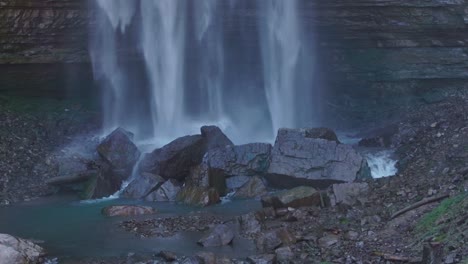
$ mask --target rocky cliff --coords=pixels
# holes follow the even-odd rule
[[[87,28],[88,22],[87,1],[81,0],[50,0],[42,1],[20,0],[1,0],[0,5],[0,64],[21,63],[58,63],[83,61],[87,56]]]
[[[85,79],[90,83],[90,66],[80,64],[88,60],[87,49],[88,15],[87,0],[43,0],[39,1],[25,0],[0,0],[0,91],[10,90],[16,93],[41,94],[48,93],[57,95],[62,94],[76,86],[76,81]]]
[[[391,112],[395,109],[420,103],[431,103],[445,96],[463,92],[468,86],[468,26],[468,3],[463,0],[362,0],[358,1],[330,0],[328,1],[307,1],[304,9],[305,15],[317,32],[320,63],[319,69],[325,76],[325,85],[341,96],[330,99],[329,106],[343,113],[340,109],[353,110],[359,116],[373,115],[376,110],[384,115]],[[367,98],[364,104],[360,99]]]

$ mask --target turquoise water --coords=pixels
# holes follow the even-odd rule
[[[161,250],[168,250],[185,255],[191,255],[200,251],[211,251],[219,255],[230,257],[244,257],[254,254],[254,247],[252,242],[236,237],[232,246],[209,249],[204,249],[195,243],[205,234],[196,232],[184,232],[168,238],[140,238],[131,233],[125,231],[117,225],[126,218],[111,218],[101,215],[101,209],[106,206],[118,204],[140,204],[153,206],[160,212],[156,215],[141,217],[142,218],[168,217],[179,215],[185,215],[198,212],[217,215],[228,219],[234,216],[259,209],[261,204],[257,201],[234,201],[207,208],[199,208],[189,207],[172,203],[146,203],[124,200],[116,200],[94,203],[85,203],[74,201],[69,198],[45,199],[14,206],[0,208],[0,233],[6,233],[24,238],[43,242],[39,243],[46,249],[50,257],[56,257],[60,260],[88,257],[112,257],[125,256],[130,252],[141,254],[157,253]]]

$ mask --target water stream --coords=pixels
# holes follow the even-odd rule
[[[202,250],[213,250],[216,254],[234,257],[246,257],[254,253],[254,243],[236,236],[233,246],[210,249],[204,249],[195,243],[205,234],[199,232],[182,232],[172,237],[164,238],[141,238],[123,230],[117,225],[126,218],[111,218],[101,215],[102,208],[110,205],[133,204],[139,204],[156,207],[159,211],[157,215],[144,217],[140,219],[178,216],[199,213],[216,215],[228,219],[238,214],[246,213],[251,211],[258,210],[261,206],[259,201],[235,201],[204,209],[184,206],[173,203],[150,203],[138,201],[120,200],[102,201],[98,203],[81,203],[70,197],[54,197],[56,198],[43,199],[19,205],[8,207],[0,207],[0,233],[5,233],[38,241],[44,241],[41,245],[47,249],[50,258],[58,258],[60,263],[68,259],[80,259],[86,257],[118,257],[125,256],[130,252],[141,254],[153,254],[163,250],[168,250],[183,255],[192,255]]]

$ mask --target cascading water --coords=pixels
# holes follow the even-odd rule
[[[151,90],[151,98],[149,98],[152,112],[152,122],[154,130],[154,137],[158,136],[167,137],[175,134],[182,129],[178,127],[183,117],[184,109],[184,85],[183,81],[184,71],[184,44],[185,26],[184,21],[185,13],[185,1],[162,0],[154,1],[141,1],[140,9],[142,21],[141,32],[141,37],[142,43],[140,47],[144,56],[146,67],[150,82]]]
[[[201,114],[208,117],[213,120],[220,120],[223,116],[223,97],[222,93],[224,73],[224,49],[222,34],[222,28],[220,25],[219,6],[216,0],[205,0],[196,3],[193,7],[196,40],[200,51],[210,51],[208,52],[199,52],[204,55],[199,57],[199,61],[200,65],[198,77],[199,78],[200,96],[201,100],[199,101],[201,106],[206,108],[201,110]]]
[[[160,145],[182,135],[197,133],[200,126],[207,124],[219,125],[237,144],[256,141],[271,141],[280,127],[312,126],[316,115],[312,109],[312,88],[310,52],[304,49],[311,46],[305,42],[299,10],[299,0],[218,1],[212,0],[187,1],[183,0],[96,0],[97,18],[90,47],[95,76],[103,87],[104,126],[106,134],[119,125],[135,133],[137,141],[148,140]],[[231,25],[247,25],[246,32],[237,34],[227,28]],[[258,16],[248,16],[246,10],[255,11]]]
[[[262,21],[262,28],[261,32],[265,89],[274,131],[282,127],[293,128],[296,124],[296,104],[295,99],[297,91],[296,86],[297,72],[297,68],[300,57],[301,47],[300,31],[297,9],[297,2],[293,0],[271,0],[260,3],[266,15],[266,20]]]

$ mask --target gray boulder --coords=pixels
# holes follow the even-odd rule
[[[252,143],[254,144],[249,144],[237,146],[229,146],[212,150],[207,153],[203,160],[208,166],[210,173],[213,171],[219,171],[226,176],[252,176],[262,174],[268,170],[271,150],[271,145],[262,143]]]
[[[141,173],[129,184],[122,194],[122,196],[126,198],[137,199],[141,199],[145,197],[153,191],[161,186],[165,181],[161,176],[148,173]]]
[[[205,247],[218,247],[227,245],[231,243],[234,238],[234,233],[232,228],[224,224],[219,224],[221,225],[217,225],[214,229],[210,231],[210,233],[198,241],[198,243]]]
[[[223,148],[227,146],[232,146],[234,145],[232,141],[223,133],[221,129],[215,126],[203,126],[201,129],[201,134],[202,136],[205,140],[206,148],[207,150],[219,148]]]
[[[114,170],[131,170],[139,158],[140,152],[136,146],[132,141],[133,137],[133,134],[121,128],[119,128],[114,131],[102,141],[97,148],[97,151],[101,158],[110,164]]]
[[[217,190],[220,195],[226,194],[228,188],[227,187],[226,179],[231,177],[242,176],[251,176],[263,174],[268,169],[269,163],[269,158],[271,150],[271,144],[256,143],[250,144],[238,146],[229,145],[222,148],[217,148],[209,150],[204,156],[202,164],[193,169],[190,174],[190,179],[204,187],[208,182],[208,186]]]
[[[370,178],[369,168],[365,159],[350,146],[333,141],[320,138],[316,138],[315,134],[310,132],[310,129],[280,129],[273,149],[271,155],[271,162],[266,177],[273,186],[280,188],[290,188],[303,185],[307,185],[319,188],[325,188],[335,183],[352,182],[361,178]]]
[[[0,234],[0,264],[19,264],[38,263],[40,258],[45,255],[44,249],[30,241],[18,238],[10,235],[4,234]]]
[[[160,149],[155,150],[151,153],[146,155],[141,163],[141,171],[148,172],[159,175],[166,179],[175,179],[181,181],[185,179],[190,174],[190,168],[201,163],[205,152],[205,142],[203,137],[199,135],[192,136],[186,136],[177,139]]]

